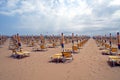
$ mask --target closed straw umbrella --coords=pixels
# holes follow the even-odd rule
[[[62,48],[63,53],[64,51],[64,35],[65,34],[61,33],[61,39],[60,43]]]
[[[74,33],[72,33],[72,44],[74,47]]]
[[[120,36],[118,31],[117,33],[117,37],[118,49],[120,49]]]
[[[109,42],[111,48],[112,46],[112,37],[110,32],[110,37]]]

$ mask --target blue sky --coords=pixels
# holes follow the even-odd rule
[[[10,35],[18,33],[22,34],[20,35],[27,34],[34,34],[34,35],[43,33],[44,34],[59,34],[62,32],[69,34],[73,33],[90,35],[96,34],[106,34],[120,32],[120,0],[0,0],[0,34]]]

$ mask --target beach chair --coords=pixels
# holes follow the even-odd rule
[[[83,45],[83,43],[78,43],[77,45],[78,49],[81,49]]]
[[[55,54],[52,56],[51,57],[51,61],[54,62],[58,62],[56,63],[60,62],[64,62],[63,63],[68,60],[71,61],[73,60],[73,56],[71,52],[60,52],[62,53]]]
[[[41,44],[43,45],[40,45],[40,49],[43,50],[48,50],[45,44]]]
[[[18,59],[25,57],[29,57],[30,56],[30,52],[21,50],[19,51],[18,51],[14,49],[12,51],[12,56],[15,58],[20,58]]]
[[[35,42],[34,41],[30,41],[32,42],[28,43],[28,47],[34,47],[35,46]]]
[[[56,43],[54,43],[52,44],[53,48],[57,47]]]
[[[75,52],[79,52],[79,50],[78,46],[72,46],[72,48],[73,54]]]
[[[106,49],[102,50],[102,54],[104,55],[108,55],[109,54],[111,49],[110,45],[106,44],[105,43],[105,48]]]
[[[64,49],[66,53],[67,52],[78,53],[80,52],[80,47],[79,49],[77,45],[73,45],[75,46],[72,46],[72,48],[66,48]]]
[[[40,46],[36,45],[34,47],[33,45],[32,51],[40,51],[41,50]]]
[[[100,43],[99,40],[96,40],[97,47],[100,47]]]
[[[62,52],[63,57],[67,60],[73,60],[73,56],[71,52]]]
[[[47,45],[42,44],[40,45],[35,45],[32,49],[32,51],[47,51],[48,50],[46,46]]]
[[[118,56],[109,56],[108,60],[109,64],[113,67],[117,64],[119,64],[120,66],[120,55],[116,55]]]
[[[115,55],[117,55],[118,51],[118,48],[116,48],[112,47],[110,53],[110,54]]]
[[[56,48],[57,46],[57,44],[55,43],[51,43],[53,44],[48,45],[48,48]]]
[[[99,50],[104,50],[105,48],[105,43],[101,42],[100,41],[100,46]]]

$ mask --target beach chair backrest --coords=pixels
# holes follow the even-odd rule
[[[57,44],[53,43],[53,47],[57,46],[55,45]]]
[[[71,52],[62,52],[63,56],[67,58],[69,57],[73,57],[72,56]]]
[[[108,49],[110,49],[110,45],[106,44],[105,43],[105,47]]]
[[[82,47],[82,45],[83,44],[79,43],[77,44],[78,48]]]
[[[41,49],[45,49],[45,45],[41,45],[41,47],[40,45]]]
[[[73,51],[74,50],[78,50],[78,47],[76,46],[72,46]]]
[[[116,52],[117,54],[117,48],[111,48],[111,52]]]

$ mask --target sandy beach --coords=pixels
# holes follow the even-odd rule
[[[102,55],[94,40],[92,38],[88,40],[88,41],[83,47],[78,54],[74,54],[73,56],[74,60],[72,62],[68,63],[50,63],[50,56],[52,56],[54,54],[59,53],[61,52],[61,48],[60,46],[56,48],[49,48],[48,51],[40,52],[42,51],[37,52],[33,52],[31,47],[27,47],[26,45],[23,45],[23,48],[31,52],[30,57],[28,57],[21,59],[15,59],[11,57],[10,58],[12,51],[10,50],[8,50],[9,38],[0,50],[0,80],[119,80],[120,78],[120,68],[119,66],[115,67],[110,67],[107,62],[108,58],[108,55]],[[65,45],[66,48],[69,48],[73,45],[70,43]]]

